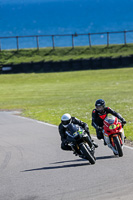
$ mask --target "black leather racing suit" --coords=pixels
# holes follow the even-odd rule
[[[64,150],[72,150],[70,146],[67,145],[67,137],[66,132],[67,128],[65,128],[62,124],[61,122],[58,127],[59,133],[61,137],[61,148]],[[78,119],[74,117],[71,118],[71,123],[76,124],[80,126],[85,129],[85,130],[90,138],[91,138],[89,130],[87,123],[85,123]]]
[[[99,139],[103,139],[102,129],[103,125],[103,122],[105,118],[106,118],[108,114],[112,114],[113,115],[122,121],[124,121],[123,117],[121,115],[110,108],[109,107],[105,107],[103,113],[98,112],[95,108],[92,112],[92,125],[96,130],[97,138]]]

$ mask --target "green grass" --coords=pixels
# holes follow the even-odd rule
[[[112,57],[125,56],[132,55],[133,53],[133,44],[129,44],[125,46],[123,45],[111,45],[108,47],[104,45],[98,46],[92,46],[91,48],[86,46],[87,47],[76,47],[73,49],[70,47],[63,48],[59,48],[59,47],[54,50],[50,48],[43,48],[39,50],[35,49],[27,49],[17,51],[15,50],[2,50],[0,53],[0,65],[6,64],[10,64],[12,63],[17,64],[23,62],[30,62],[49,61],[54,61],[67,60],[74,59],[72,60],[81,59],[86,59],[91,57],[95,58],[100,57]]]
[[[102,98],[106,101],[106,105],[110,107],[121,114],[127,121],[127,125],[125,127],[125,134],[129,140],[133,140],[133,108],[132,104],[133,100],[133,68],[124,68],[122,69],[96,70],[78,71],[74,72],[35,74],[36,73],[28,74],[6,75],[0,75],[0,109],[22,109],[23,115],[32,118],[54,124],[58,125],[60,123],[60,119],[63,114],[68,112],[73,116],[75,116],[88,123],[90,128],[91,134],[95,134],[95,130],[91,125],[91,113],[95,103],[96,99]]]

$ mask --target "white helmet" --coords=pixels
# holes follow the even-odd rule
[[[65,114],[61,117],[61,119],[62,125],[66,128],[71,121],[71,115],[67,113]]]

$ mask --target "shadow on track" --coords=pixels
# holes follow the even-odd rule
[[[49,164],[58,164],[63,163],[72,162],[83,161],[87,161],[84,159],[77,159],[75,160],[69,160],[57,162],[51,163]]]
[[[115,156],[113,155],[109,156],[106,156],[96,157],[96,160],[107,159],[115,158]]]
[[[50,170],[57,169],[66,168],[75,167],[79,167],[89,165],[91,164],[88,162],[86,163],[82,163],[74,164],[70,164],[59,166],[45,167],[40,168],[30,169],[22,171],[20,172],[38,171],[41,170]],[[80,160],[72,160],[68,161],[64,161],[52,163],[50,164],[56,164],[68,162],[78,161]],[[81,159],[80,161],[82,161]]]

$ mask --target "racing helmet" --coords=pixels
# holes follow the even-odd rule
[[[61,120],[63,127],[67,128],[68,124],[71,123],[71,115],[67,113],[65,114],[61,117]]]
[[[103,99],[99,99],[95,102],[95,106],[96,110],[102,113],[104,111],[105,105],[105,101]]]

